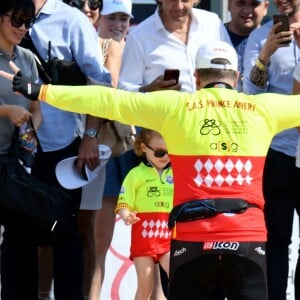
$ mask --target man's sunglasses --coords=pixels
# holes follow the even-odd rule
[[[87,1],[88,7],[92,10],[97,10],[98,8],[101,9],[102,7],[102,0],[72,0],[69,2],[69,6],[70,5],[77,8],[81,10],[84,6],[85,5],[85,1]]]
[[[158,149],[156,150],[149,146],[150,145],[145,144],[145,146],[149,149],[153,151],[155,157],[160,158],[164,157],[167,153],[168,155],[168,151],[162,149]]]
[[[10,15],[6,14],[5,16],[10,17],[11,25],[16,28],[20,28],[24,23],[26,29],[27,29],[31,28],[34,22],[34,18],[27,19],[20,17],[16,15]]]

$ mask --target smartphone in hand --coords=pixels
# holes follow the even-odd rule
[[[283,14],[279,14],[277,15],[273,15],[273,24],[276,24],[280,22],[282,23],[280,27],[277,29],[275,33],[287,31],[291,30],[290,29],[288,15]],[[289,45],[291,41],[292,40],[288,41],[280,44],[284,44]]]
[[[176,84],[178,84],[180,71],[179,69],[166,69],[164,73],[164,80],[169,80],[174,79],[176,80]]]
[[[283,14],[279,14],[277,15],[273,15],[273,24],[276,24],[280,22],[283,24],[277,29],[276,33],[285,31],[289,31],[290,30],[289,26],[289,22],[288,15]]]

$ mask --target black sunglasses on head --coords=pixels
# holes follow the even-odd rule
[[[145,144],[145,146],[149,149],[153,151],[155,157],[160,158],[164,157],[167,153],[168,155],[168,151],[167,151],[163,149],[156,149],[156,150],[149,146],[150,145]]]
[[[28,19],[15,15],[11,15],[5,14],[5,16],[10,17],[11,25],[16,28],[20,28],[24,23],[26,29],[27,29],[31,28],[34,22],[34,18],[30,18]]]
[[[88,7],[92,10],[97,10],[97,9],[102,7],[102,0],[72,0],[69,2],[69,6],[70,5],[77,8],[81,10],[84,6],[85,5],[85,1],[87,1]]]

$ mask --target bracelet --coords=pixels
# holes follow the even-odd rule
[[[262,71],[266,71],[267,67],[271,66],[270,65],[270,62],[266,63],[268,64],[264,63],[259,57],[256,59],[255,65]]]
[[[266,71],[267,67],[261,62],[259,58],[257,58],[255,62],[255,64],[258,68],[259,69],[262,71]]]

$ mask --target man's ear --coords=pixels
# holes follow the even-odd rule
[[[196,81],[196,88],[197,90],[201,88],[201,79],[199,75],[199,73],[197,69],[195,69],[194,74]]]
[[[233,85],[234,88],[238,85],[239,77],[240,72],[238,71],[236,71],[236,77],[234,83],[234,87]]]

